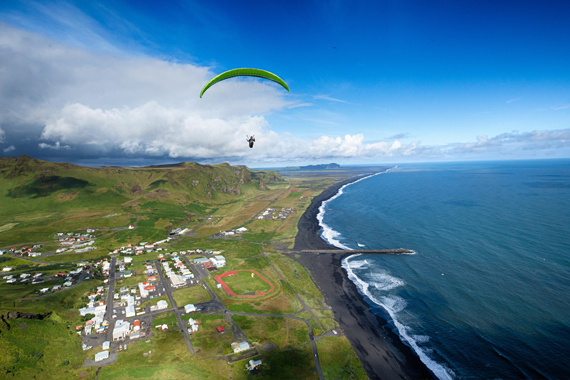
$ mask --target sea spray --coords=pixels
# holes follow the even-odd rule
[[[397,317],[397,313],[405,308],[405,300],[399,297],[393,296],[382,297],[379,299],[372,294],[369,290],[370,284],[364,281],[355,274],[353,270],[355,268],[351,266],[350,260],[362,254],[355,254],[345,257],[342,261],[342,266],[346,271],[349,279],[354,282],[361,294],[365,295],[368,299],[388,312],[401,337],[412,347],[421,360],[435,375],[439,380],[451,380],[455,377],[453,371],[436,362],[427,355],[427,350],[420,347],[418,343],[427,342],[430,337],[411,335],[409,332],[409,328],[401,323]],[[392,277],[389,282],[398,285],[388,286],[388,290],[405,284],[402,280]],[[388,279],[387,275],[383,274],[382,277]],[[359,260],[358,268],[362,267]]]

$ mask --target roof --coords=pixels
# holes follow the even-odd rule
[[[104,351],[97,353],[95,356],[95,360],[100,360],[105,359],[109,357],[109,351]]]
[[[217,326],[217,331],[220,332],[220,333],[225,331],[223,327],[219,326],[218,328]]]

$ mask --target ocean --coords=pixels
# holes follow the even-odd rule
[[[345,257],[343,265],[374,313],[389,321],[389,325],[435,374],[440,379],[570,379],[570,160],[538,160],[530,161],[410,164],[400,165],[384,173],[367,177],[346,186],[334,197],[323,203],[318,217],[322,227],[321,235],[329,244],[348,249],[372,249],[407,248],[417,253],[404,255],[385,255],[357,254]]]

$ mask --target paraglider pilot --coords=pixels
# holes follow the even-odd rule
[[[254,136],[253,135],[249,138],[248,139],[246,135],[246,139],[249,143],[249,147],[252,148],[253,148],[253,147],[255,140]]]

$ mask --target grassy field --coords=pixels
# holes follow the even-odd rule
[[[319,308],[324,306],[324,300],[321,294],[312,281],[307,271],[299,264],[287,256],[276,253],[270,253],[268,256],[270,260],[280,272],[298,295],[304,300],[309,307],[315,307]]]
[[[2,368],[2,378],[19,379],[85,379],[94,377],[95,368],[82,368],[83,362],[87,354],[81,350],[81,338],[75,333],[74,328],[68,329],[66,323],[62,323],[55,318],[49,318],[44,320],[6,320],[6,323],[0,321],[0,368]]]
[[[319,378],[316,371],[314,359],[310,344],[306,346],[288,351],[275,353],[268,356],[263,359],[264,364],[260,370],[260,375],[264,378],[275,380],[282,380],[299,379],[310,380]]]
[[[308,331],[308,326],[304,323],[294,319],[282,317],[255,317],[236,315],[231,316],[236,323],[248,337],[250,342],[262,344],[268,342],[274,343],[280,350],[294,347],[306,342],[309,340]]]
[[[198,331],[193,333],[190,338],[193,346],[201,351],[210,352],[213,356],[226,355],[232,353],[231,345],[233,336],[229,330],[231,326],[229,322],[224,319],[224,316],[220,315],[204,315],[197,313],[183,316],[183,320],[187,321],[190,317],[198,322],[199,327]],[[219,326],[223,327],[227,332],[222,334],[218,333],[216,329]]]
[[[210,301],[212,298],[209,292],[200,285],[181,288],[176,290],[172,294],[177,306],[181,307],[190,304],[195,304]]]
[[[168,306],[168,308],[171,308],[170,302],[168,298],[168,296],[164,295],[165,296],[156,297],[149,299],[140,304],[141,309],[148,306],[152,306],[156,305],[159,301],[163,300],[167,302]]]
[[[339,379],[369,379],[365,371],[346,337],[324,337],[317,340],[317,346],[321,368],[326,379],[334,380]]]
[[[128,286],[137,285],[138,283],[147,281],[147,276],[143,273],[146,269],[146,263],[142,262],[133,262],[125,269],[130,271],[134,270],[136,274],[130,277],[126,278],[122,278],[116,281],[116,286]]]
[[[267,292],[271,289],[271,285],[269,284],[253,272],[240,270],[235,273],[237,274],[221,278],[228,286],[228,287],[238,295],[251,294],[259,291],[263,293]],[[266,274],[262,272],[258,273],[271,283]]]

